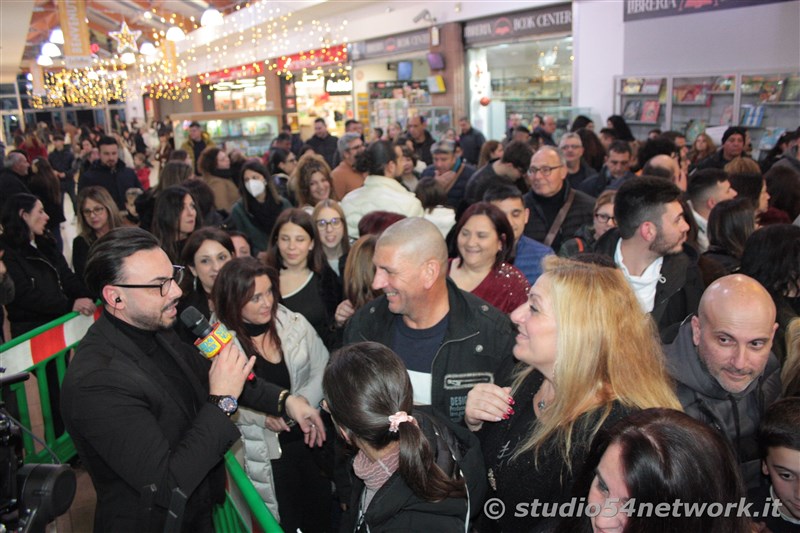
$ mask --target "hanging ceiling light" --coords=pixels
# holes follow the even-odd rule
[[[50,43],[61,44],[61,45],[65,44],[64,36],[62,31],[59,27],[51,31],[49,39]]]
[[[124,52],[120,57],[120,59],[124,64],[129,65],[133,64],[136,62],[136,58],[134,54],[131,52]]]
[[[223,24],[223,16],[217,9],[213,8],[209,8],[204,11],[200,22],[202,27],[208,27],[219,26]]]
[[[139,52],[143,55],[148,56],[152,56],[158,53],[154,45],[150,42],[145,41],[139,48]]]
[[[38,65],[46,67],[51,66],[53,65],[53,61],[51,57],[43,54],[38,56],[37,61],[36,61]]]
[[[42,46],[41,51],[42,55],[45,55],[49,57],[58,57],[62,55],[60,50],[57,45],[51,42],[47,42]]]
[[[175,42],[179,42],[184,40],[185,36],[184,32],[180,28],[176,26],[171,26],[167,31],[165,38],[170,41]]]

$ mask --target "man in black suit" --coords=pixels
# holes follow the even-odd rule
[[[174,489],[180,489],[188,498],[182,522],[183,531],[213,531],[212,509],[224,496],[223,455],[241,435],[229,417],[241,403],[274,416],[287,416],[299,422],[309,446],[320,445],[326,436],[317,410],[309,406],[305,399],[261,380],[246,382],[256,357],[248,359],[231,342],[210,363],[191,346],[182,342],[171,328],[177,317],[176,305],[180,296],[181,267],[173,267],[154,236],[138,228],[120,228],[99,239],[92,249],[84,272],[93,293],[102,295],[104,313],[85,335],[63,381],[62,412],[68,430],[98,492],[94,531],[127,531],[162,530]],[[143,490],[153,484],[156,490],[151,514],[143,509]]]

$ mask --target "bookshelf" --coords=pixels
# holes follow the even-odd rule
[[[705,75],[639,76],[615,76],[615,113],[624,115],[637,139],[645,139],[649,130],[658,127],[663,131],[672,130],[683,132],[690,144],[697,135],[708,128],[740,125],[748,128],[754,149],[754,157],[758,157],[758,152],[771,148],[770,143],[783,131],[797,128],[800,123],[800,72],[789,70],[761,72],[723,72]],[[645,103],[655,101],[660,104],[655,122],[650,122],[653,112],[642,120]],[[658,94],[654,93],[657,80],[661,81]]]

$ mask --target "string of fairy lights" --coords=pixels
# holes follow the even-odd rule
[[[194,17],[184,19],[173,13],[161,13],[155,7],[143,14],[143,18],[159,20],[170,28],[166,30],[132,31],[124,21],[119,31],[109,32],[109,36],[117,42],[116,52],[106,59],[93,55],[91,67],[67,69],[65,60],[60,60],[60,68],[44,70],[44,91],[29,90],[34,107],[56,107],[68,104],[83,104],[95,107],[147,95],[155,99],[182,101],[187,99],[219,71],[235,71],[234,65],[258,74],[268,73],[290,79],[299,73],[312,72],[336,79],[351,80],[347,56],[346,19],[334,24],[314,19],[306,21],[291,12],[284,12],[266,0],[258,0],[238,5],[207,26],[204,14],[202,22]],[[206,70],[190,77],[187,67],[199,63]],[[306,52],[290,55],[291,47],[297,48],[298,37]]]

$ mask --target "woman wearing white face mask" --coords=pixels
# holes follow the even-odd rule
[[[268,247],[268,239],[279,213],[284,209],[291,207],[288,201],[279,195],[267,168],[258,161],[252,161],[245,164],[242,169],[242,176],[240,188],[241,199],[235,203],[232,209],[231,222],[232,229],[236,229],[247,235],[252,244],[252,254],[255,256],[266,251]]]

